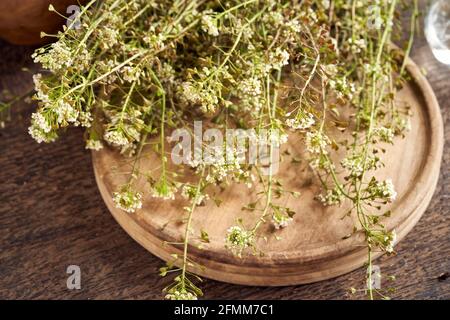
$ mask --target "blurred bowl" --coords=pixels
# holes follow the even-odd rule
[[[60,29],[65,22],[65,20],[57,14],[48,10],[50,3],[54,6],[56,10],[64,15],[71,15],[66,13],[67,9],[70,5],[76,5],[86,1],[72,0],[0,0],[0,38],[12,43],[22,45],[34,45],[49,42],[50,38],[40,38],[41,31],[48,33],[53,33]]]

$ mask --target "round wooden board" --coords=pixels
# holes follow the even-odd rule
[[[338,276],[363,266],[367,259],[367,253],[362,236],[355,235],[346,239],[342,239],[351,232],[354,224],[353,217],[341,219],[346,211],[344,207],[324,207],[313,198],[320,190],[314,176],[304,160],[299,165],[288,161],[281,166],[278,176],[284,183],[287,190],[299,190],[302,197],[285,199],[284,203],[297,212],[292,223],[287,229],[276,230],[267,223],[262,231],[268,238],[258,240],[258,247],[265,255],[244,254],[242,258],[234,257],[224,246],[225,231],[241,217],[250,227],[258,217],[257,213],[240,210],[255,197],[255,189],[240,185],[234,185],[219,194],[222,203],[219,208],[211,201],[205,206],[197,208],[193,218],[192,227],[194,233],[189,248],[189,256],[203,268],[193,267],[191,271],[208,278],[236,284],[270,286],[294,285],[319,281]],[[386,167],[377,172],[378,177],[392,178],[398,193],[397,202],[385,208],[393,211],[392,216],[383,220],[389,230],[395,229],[399,240],[405,236],[418,221],[430,202],[437,183],[443,149],[443,125],[438,104],[430,85],[413,62],[409,61],[408,70],[413,79],[398,95],[398,100],[409,104],[412,110],[411,129],[405,139],[398,139],[394,147],[386,146],[388,157],[383,157]],[[165,261],[172,260],[170,254],[182,254],[180,246],[168,244],[164,242],[179,242],[183,237],[185,225],[182,220],[185,214],[182,208],[187,205],[185,200],[166,201],[146,196],[143,203],[143,208],[134,214],[128,214],[115,208],[112,199],[112,193],[125,183],[124,168],[129,168],[130,160],[107,148],[98,152],[93,152],[93,161],[96,179],[104,201],[114,217],[130,236],[152,253]],[[149,152],[140,160],[143,168],[151,169],[153,153]],[[208,231],[210,241],[198,249],[200,230]],[[302,155],[302,144],[289,141],[290,148]],[[140,181],[142,187],[146,182]]]

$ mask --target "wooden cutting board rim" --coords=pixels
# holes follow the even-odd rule
[[[211,253],[206,250],[202,250],[190,245],[189,251],[191,256],[200,263],[205,265],[206,269],[195,268],[197,273],[215,279],[240,284],[273,285],[285,285],[317,281],[348,272],[362,265],[362,253],[366,254],[366,250],[350,245],[352,239],[345,239],[331,245],[309,249],[303,246],[298,251],[291,251],[287,254],[271,252],[262,257],[258,256],[246,255],[241,260],[224,251]],[[424,113],[429,122],[428,129],[430,133],[426,160],[423,169],[415,178],[414,187],[410,188],[403,198],[398,200],[393,210],[404,214],[392,217],[387,225],[388,229],[396,229],[400,241],[417,222],[425,210],[434,192],[438,180],[443,148],[443,124],[437,100],[431,87],[417,66],[412,60],[408,58],[407,69],[412,77],[412,82],[419,90],[423,99],[422,105],[426,106]],[[107,190],[98,171],[99,157],[98,152],[93,152],[93,160],[96,179],[103,198],[112,214],[122,227],[138,242],[150,251],[164,260],[168,260],[171,253],[182,253],[176,246],[166,245],[162,248],[162,241],[179,241],[180,234],[171,235],[156,229],[135,217],[115,208],[111,198],[111,192]],[[313,267],[321,263],[329,264],[330,261],[351,260],[351,257],[359,262],[349,263],[345,271],[318,270],[322,274],[315,279],[305,280],[297,271],[300,265]],[[262,272],[270,272],[267,278],[274,277],[279,280],[267,280],[263,274],[257,275]],[[280,268],[282,268],[284,275],[280,274]],[[342,267],[335,267],[337,270]]]

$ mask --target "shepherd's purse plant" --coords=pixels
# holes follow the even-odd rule
[[[347,216],[357,216],[353,234],[363,234],[367,251],[368,283],[366,292],[369,298],[386,297],[385,293],[372,287],[371,270],[373,254],[377,250],[393,255],[396,233],[383,225],[383,217],[394,213],[383,210],[385,204],[395,201],[397,193],[391,180],[378,180],[376,170],[383,166],[382,155],[387,144],[392,144],[409,130],[409,107],[395,102],[395,96],[407,76],[405,60],[410,52],[413,36],[406,45],[406,55],[391,44],[401,32],[398,16],[405,5],[399,0],[362,1],[358,0],[169,0],[106,0],[89,2],[82,9],[76,29],[72,25],[54,36],[55,42],[37,50],[32,57],[44,70],[34,76],[38,110],[33,114],[29,133],[38,143],[55,141],[65,128],[72,126],[85,127],[86,149],[114,148],[126,157],[139,159],[151,140],[152,152],[159,154],[158,173],[141,171],[137,160],[128,174],[127,183],[113,194],[114,203],[126,214],[135,214],[146,197],[157,197],[170,201],[176,197],[186,197],[187,204],[183,214],[186,229],[178,244],[183,252],[161,269],[161,275],[172,275],[175,282],[164,290],[167,299],[195,299],[203,294],[197,284],[202,280],[189,271],[196,263],[189,258],[188,248],[192,237],[191,221],[198,205],[215,205],[208,186],[242,183],[259,188],[261,196],[256,203],[241,205],[261,214],[254,226],[239,220],[224,235],[224,245],[236,256],[261,253],[255,241],[264,235],[261,230],[264,224],[272,223],[276,229],[288,228],[295,213],[276,200],[287,194],[302,199],[296,190],[285,190],[274,172],[262,172],[257,163],[192,161],[184,166],[195,173],[196,180],[188,182],[169,168],[170,132],[178,128],[191,128],[195,120],[201,120],[210,127],[252,129],[258,134],[264,130],[272,134],[269,155],[271,160],[275,149],[293,139],[307,150],[309,165],[323,189],[316,199],[326,206],[350,204]],[[143,176],[148,182],[146,190],[139,190],[135,184]],[[417,1],[413,5],[412,27],[417,15]],[[336,152],[345,153],[338,161],[334,160]],[[208,239],[207,230],[201,232],[204,240]]]

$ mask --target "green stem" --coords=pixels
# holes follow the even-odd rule
[[[371,106],[369,127],[366,134],[366,139],[363,153],[364,157],[363,164],[362,162],[363,171],[359,181],[360,181],[359,185],[356,189],[356,196],[355,201],[357,208],[357,213],[359,221],[366,232],[366,239],[370,236],[369,231],[370,233],[365,214],[361,207],[362,197],[362,188],[367,166],[368,152],[371,142],[374,125],[374,121],[377,110],[377,105],[378,99],[376,99],[377,88],[379,76],[377,73],[381,63],[381,58],[390,33],[392,28],[391,23],[393,19],[397,3],[397,0],[393,0],[389,12],[388,18],[386,22],[386,27],[383,33],[374,64],[376,70],[372,76]],[[369,298],[373,301],[372,274],[372,254],[370,244],[368,244],[368,284]]]
[[[166,170],[165,147],[165,131],[166,103],[166,93],[162,84],[156,74],[150,68],[150,73],[152,77],[156,83],[159,89],[159,92],[161,96],[161,108],[162,106],[161,115],[160,142],[161,146],[162,166],[162,172],[161,177],[162,181],[166,181]]]
[[[84,82],[76,86],[71,89],[60,98],[63,99],[73,93],[79,89],[92,85],[102,80],[110,75],[115,72],[119,70],[123,67],[129,63],[142,56],[146,53],[142,51],[134,55],[123,62],[106,73],[100,76],[89,82]]]
[[[405,52],[405,56],[402,64],[400,72],[400,76],[403,76],[407,63],[408,58],[411,52],[412,47],[414,42],[415,33],[416,33],[415,29],[416,29],[417,18],[419,14],[418,1],[419,0],[414,0],[414,7],[413,12],[411,18],[410,35],[407,48]]]
[[[185,284],[186,275],[188,259],[188,253],[189,235],[193,214],[196,208],[199,195],[202,187],[205,171],[205,167],[203,167],[200,179],[197,185],[195,196],[192,202],[188,215],[184,236],[183,259],[182,267],[181,280],[182,289],[186,289]]]
[[[368,274],[367,279],[368,283],[367,284],[368,288],[368,292],[370,300],[373,300],[374,298],[373,294],[372,281],[372,251],[369,245],[368,250],[368,271],[367,269]]]
[[[258,0],[249,0],[245,2],[230,8],[217,15],[217,19],[218,17],[219,19],[223,16],[242,7],[255,2],[260,1]]]
[[[218,68],[213,71],[207,78],[204,82],[208,81],[216,75],[218,71],[222,69],[227,63],[231,57],[233,52],[234,52],[239,44],[245,30],[247,26],[251,25],[258,17],[262,15],[262,14],[266,9],[265,7],[264,9],[260,11],[256,14],[243,26],[238,34],[236,39],[232,47],[229,52],[226,53],[226,57],[225,58]]]
[[[372,138],[374,123],[374,119],[376,114],[377,108],[376,106],[377,102],[376,96],[378,79],[379,77],[375,71],[372,76],[371,108],[369,127],[367,131],[366,138],[366,142],[364,147],[364,151],[363,170],[360,181],[364,181],[364,175],[365,177],[368,155],[368,151],[371,144],[370,142]],[[376,68],[376,70],[380,67],[382,54],[384,51],[385,46],[392,27],[390,24],[393,19],[394,14],[397,3],[397,0],[393,0],[390,9],[388,18],[386,24],[387,24],[383,34],[381,42],[379,46],[378,51],[374,65]],[[360,183],[357,194],[357,199],[359,203],[361,194],[362,183]]]
[[[124,115],[129,103],[131,99],[132,94],[136,85],[136,81],[134,81],[131,86],[129,91],[126,97],[126,99],[123,105],[121,112],[119,123],[122,124],[123,122]]]
[[[272,200],[272,194],[273,172],[273,163],[272,163],[274,151],[274,142],[269,140],[269,170],[267,186],[266,191],[266,200],[263,212],[252,230],[253,235],[265,221],[265,219],[268,214]],[[269,118],[270,125],[270,129],[273,130],[274,126],[273,118],[275,117],[278,97],[278,91],[275,87],[273,97],[273,101],[271,104],[270,93],[270,75],[267,75],[266,85],[267,95],[267,106]],[[277,79],[280,80],[281,76],[281,71],[278,71]],[[269,139],[271,139],[271,133],[269,133]]]

